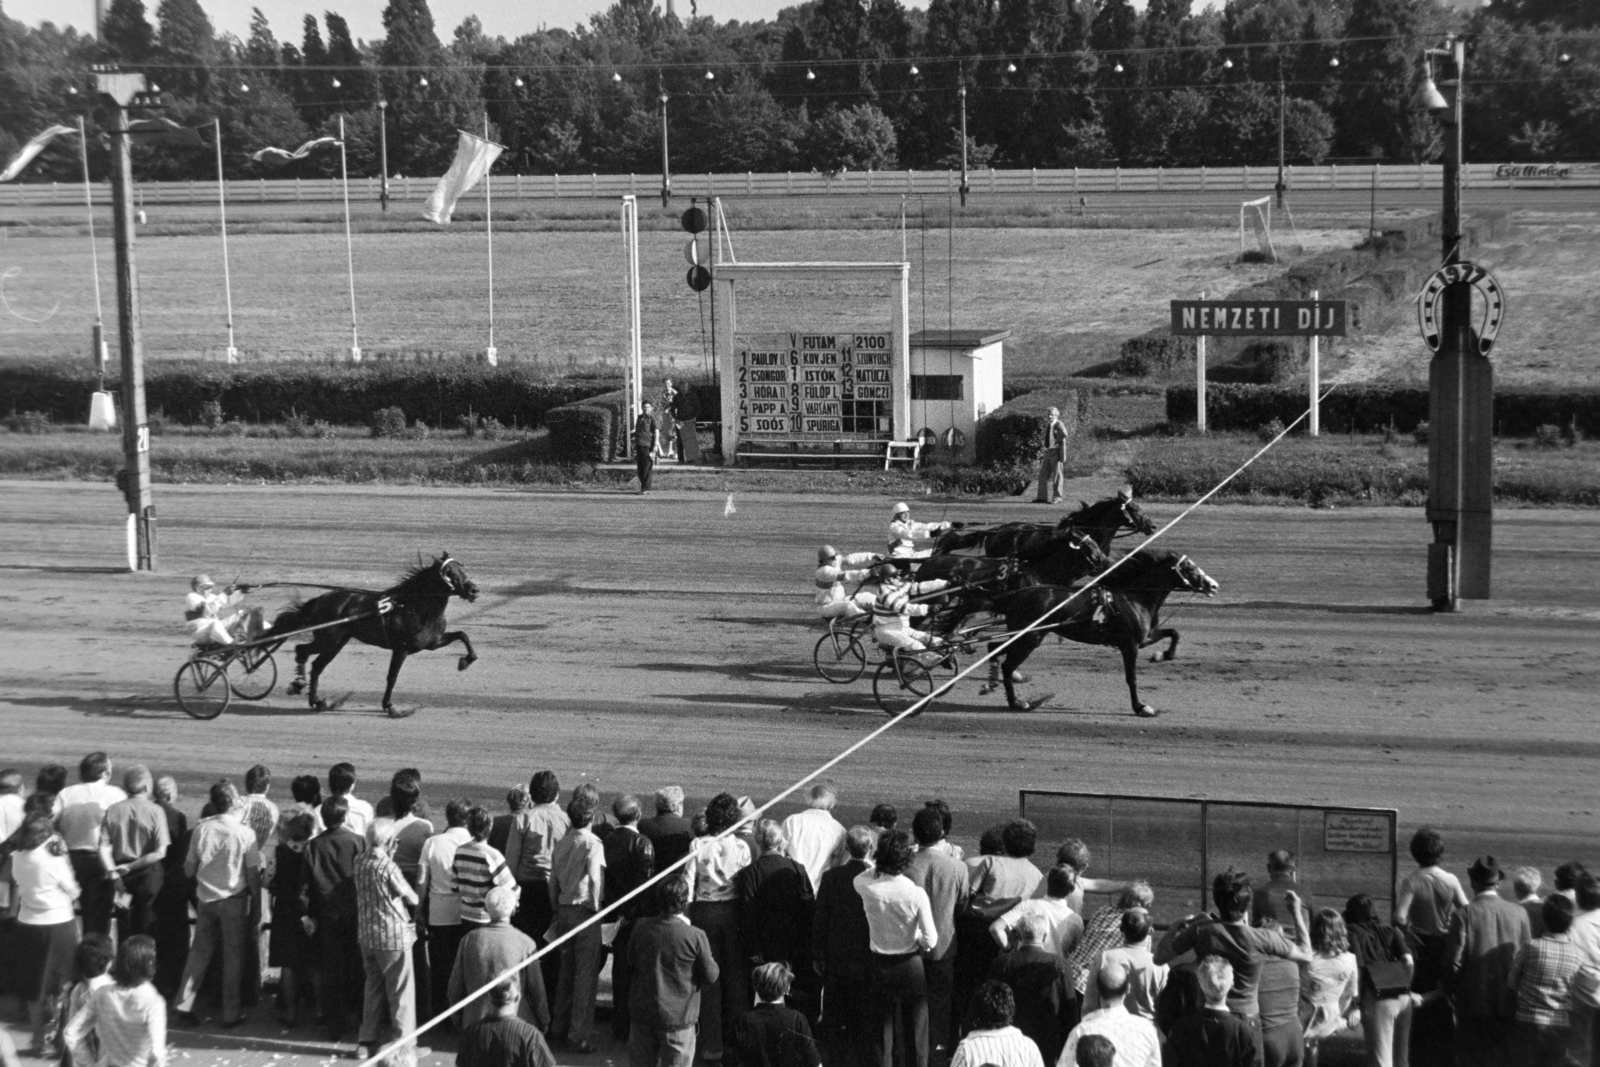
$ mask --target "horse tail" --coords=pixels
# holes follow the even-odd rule
[[[302,628],[300,606],[293,606],[279,613],[274,619],[268,630],[275,633],[285,633]]]

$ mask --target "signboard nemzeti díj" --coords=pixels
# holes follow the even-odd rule
[[[1171,333],[1180,336],[1345,336],[1347,303],[1342,300],[1172,300],[1171,305]]]

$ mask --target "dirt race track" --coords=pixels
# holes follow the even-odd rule
[[[28,768],[97,748],[177,774],[190,796],[202,781],[265,759],[282,777],[351,757],[367,775],[367,794],[396,766],[419,765],[431,794],[495,795],[539,766],[555,767],[566,785],[590,777],[609,793],[678,781],[699,798],[725,787],[763,799],[882,722],[867,681],[830,687],[811,670],[810,566],[822,540],[860,551],[881,543],[888,500],[747,495],[725,516],[723,497],[666,490],[650,496],[421,488],[159,487],[161,574],[121,573],[122,502],[108,485],[0,483],[0,584],[5,636],[0,658],[1,761]],[[878,798],[909,806],[937,792],[956,806],[960,839],[1013,811],[1019,786],[1397,806],[1404,832],[1425,821],[1449,830],[1453,866],[1491,850],[1506,864],[1595,858],[1600,548],[1600,513],[1507,510],[1497,517],[1496,600],[1447,617],[1422,610],[1426,526],[1416,509],[1316,511],[1209,506],[1169,535],[1223,587],[1217,599],[1183,604],[1172,619],[1185,637],[1176,663],[1142,666],[1143,695],[1164,713],[1153,721],[1132,717],[1114,652],[1049,642],[1031,660],[1029,694],[1057,694],[1034,714],[1015,714],[965,681],[936,712],[902,725],[835,772],[850,818]],[[315,714],[282,691],[205,723],[188,720],[170,698],[171,677],[187,652],[180,612],[189,574],[385,586],[416,553],[445,549],[462,559],[484,595],[450,614],[473,637],[482,661],[458,674],[455,651],[418,655],[405,666],[396,698],[423,707],[411,720],[389,721],[377,709],[388,654],[351,644],[325,675],[326,695],[355,694],[340,710]],[[972,521],[1042,517],[1043,507],[958,503],[947,514]],[[269,588],[252,599],[276,609],[288,591]],[[945,506],[924,502],[921,518],[939,519]],[[1150,506],[1164,520],[1178,508]]]

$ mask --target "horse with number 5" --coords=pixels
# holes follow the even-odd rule
[[[446,611],[450,597],[459,597],[470,603],[478,598],[478,587],[471,581],[461,563],[445,552],[430,562],[420,562],[394,586],[380,592],[341,589],[322,594],[280,613],[270,630],[281,633],[346,620],[343,625],[329,625],[295,648],[296,676],[288,691],[293,695],[307,690],[310,707],[322,711],[331,705],[318,696],[317,687],[322,672],[352,638],[372,646],[392,650],[382,708],[394,719],[413,713],[396,709],[391,700],[396,681],[405,659],[413,653],[436,650],[458,641],[467,649],[458,661],[458,670],[465,670],[478,658],[465,631],[446,629]],[[305,660],[315,655],[308,681]]]

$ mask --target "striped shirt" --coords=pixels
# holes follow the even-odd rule
[[[1099,1035],[1111,1041],[1116,1050],[1113,1067],[1162,1067],[1161,1045],[1155,1025],[1149,1020],[1133,1015],[1119,1002],[1109,1007],[1087,1014],[1069,1036],[1058,1063],[1058,1067],[1073,1067],[1077,1062],[1076,1053],[1078,1042],[1086,1036]]]
[[[1518,1021],[1549,1027],[1563,1028],[1569,1025],[1573,978],[1586,961],[1583,954],[1566,933],[1546,935],[1526,943],[1517,952],[1508,982],[1516,994],[1516,1017]]]
[[[951,1067],[984,1067],[989,1064],[998,1067],[1045,1067],[1037,1045],[1013,1025],[997,1029],[973,1031],[960,1041],[951,1059]]]
[[[475,840],[460,846],[456,851],[452,864],[452,872],[460,902],[460,920],[464,923],[488,924],[489,918],[484,902],[489,891],[497,885],[513,885],[514,881],[502,854],[484,841]]]
[[[355,875],[358,907],[358,942],[364,950],[402,951],[409,948],[415,940],[415,933],[405,904],[415,898],[408,882],[390,855],[381,850],[369,849],[356,860]]]

